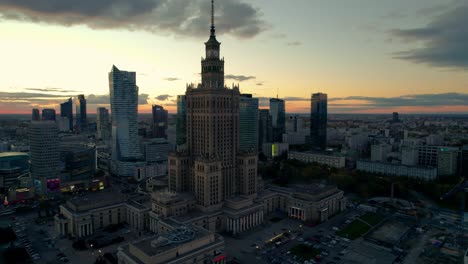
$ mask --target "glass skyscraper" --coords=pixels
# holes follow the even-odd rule
[[[153,119],[152,130],[152,136],[156,138],[165,138],[167,139],[166,131],[168,126],[168,111],[164,109],[164,107],[157,105],[153,105],[152,108],[152,115]]]
[[[282,136],[285,132],[286,113],[285,112],[285,104],[284,100],[279,99],[275,98],[271,98],[270,101],[270,112],[272,124],[272,141],[275,142],[282,142]]]
[[[84,131],[82,130],[86,129],[87,123],[87,117],[86,100],[84,95],[78,95],[78,97],[76,100],[76,113],[77,117],[76,124],[79,131]]]
[[[258,138],[259,144],[258,143],[259,150],[262,150],[262,144],[271,142],[272,132],[272,130],[271,117],[268,109],[260,109],[259,112],[259,125],[258,123],[259,130],[259,134]]]
[[[240,98],[240,109],[239,116],[240,122],[239,133],[239,145],[240,151],[246,151],[244,152],[255,151],[255,153],[258,149],[258,131],[259,127],[258,122],[258,112],[259,102],[258,98],[252,98],[252,94],[242,94]]]
[[[56,121],[56,113],[55,109],[43,109],[42,112],[42,120],[49,121]]]
[[[110,102],[111,106],[112,140],[112,159],[115,165],[113,170],[120,176],[133,177],[135,162],[140,161],[142,157],[140,150],[138,132],[138,87],[136,84],[136,72],[120,71],[117,67],[113,66],[109,76]]]
[[[69,122],[69,130],[72,131],[73,131],[73,105],[72,98],[69,98],[68,101],[61,104],[60,105],[60,116],[68,118]]]
[[[109,118],[109,110],[103,107],[99,107],[96,112],[97,116],[96,115],[97,130],[97,134],[98,138],[103,140],[107,140],[111,138],[111,132]]]
[[[319,93],[315,93],[317,94],[312,94],[311,103],[311,130],[310,134],[312,147],[317,148],[325,149],[327,144],[327,94]]]
[[[33,110],[32,108],[32,121],[38,121],[42,118],[40,118],[40,114],[39,109],[34,108]]]

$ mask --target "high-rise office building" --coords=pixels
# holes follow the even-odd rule
[[[142,158],[139,144],[138,129],[138,87],[136,84],[136,72],[121,71],[114,65],[109,75],[110,102],[112,115],[111,114],[112,134],[112,173],[116,174],[123,177],[132,177],[134,174],[135,163],[139,162]]]
[[[187,139],[187,117],[186,119],[187,113],[186,96],[184,95],[178,95],[177,98],[177,106],[176,127],[176,145],[179,147],[177,148],[185,146]]]
[[[392,120],[395,124],[396,123],[400,122],[399,117],[399,113],[397,112],[393,112],[392,116]]]
[[[34,121],[30,124],[29,131],[31,167],[31,174],[34,180],[38,180],[41,184],[39,192],[44,194],[48,192],[53,192],[59,190],[60,184],[59,175],[60,153],[60,144],[58,136],[58,131],[57,124],[53,121]]]
[[[87,111],[86,100],[84,95],[78,95],[77,99],[76,100],[76,125],[79,132],[86,130],[87,126]]]
[[[168,126],[168,111],[164,109],[164,107],[157,105],[153,105],[152,108],[152,116],[153,120],[152,129],[152,136],[155,138],[165,138],[167,139],[166,131]]]
[[[60,104],[60,116],[68,118],[69,124],[69,130],[72,131],[73,129],[73,103],[72,98],[69,98],[68,101],[64,102],[65,103]]]
[[[312,94],[311,103],[311,119],[310,136],[311,144],[313,148],[318,148],[325,149],[327,145],[327,94],[319,93],[315,93],[317,94]]]
[[[97,133],[97,137],[100,139],[105,140],[109,140],[111,137],[111,133],[109,117],[109,110],[104,107],[98,107],[96,111],[97,116],[96,117]]]
[[[56,121],[56,113],[55,109],[43,109],[42,112],[42,120],[49,121]]]
[[[282,137],[283,135],[286,131],[286,119],[285,104],[284,100],[283,100],[276,98],[271,98],[270,101],[270,112],[272,123],[272,141],[275,142],[282,142]]]
[[[460,158],[460,162],[459,169],[462,177],[467,178],[468,178],[468,145],[466,145],[461,148]]]
[[[171,191],[192,193],[195,197],[197,208],[204,211],[215,211],[221,209],[225,201],[238,195],[244,195],[244,197],[254,197],[257,192],[257,154],[238,154],[239,146],[239,112],[240,96],[239,87],[235,86],[229,88],[224,85],[224,60],[220,59],[220,44],[216,39],[214,23],[214,13],[212,19],[211,33],[209,39],[205,44],[206,56],[201,62],[202,70],[202,82],[197,86],[188,84],[186,92],[187,147],[185,152],[171,153],[169,157],[169,187]]]
[[[268,109],[260,109],[259,112],[259,137],[258,135],[259,144],[258,149],[261,150],[264,143],[269,143],[271,142],[272,134],[272,130],[271,117],[270,113]]]
[[[32,121],[37,121],[41,120],[40,113],[39,109],[34,108],[33,110],[32,108]]]
[[[240,111],[239,116],[240,120],[239,133],[239,147],[240,151],[245,152],[258,151],[258,139],[259,133],[258,112],[259,102],[258,98],[252,98],[252,94],[241,94],[240,99],[240,106],[239,104]]]

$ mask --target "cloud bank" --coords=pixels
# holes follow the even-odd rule
[[[464,3],[437,17],[425,27],[410,29],[401,29],[393,30],[392,34],[411,43],[422,43],[422,47],[417,48],[397,53],[394,58],[425,64],[436,67],[451,68],[468,70],[468,1]]]
[[[257,78],[254,76],[237,75],[225,75],[225,79],[228,80],[233,80],[241,82],[255,79]]]
[[[67,26],[85,25],[93,29],[115,29],[142,30],[159,34],[163,32],[180,36],[198,37],[207,35],[209,31],[210,15],[210,2],[206,0],[83,0],[76,1],[56,0],[0,0],[0,20],[11,20]],[[250,38],[256,36],[267,28],[266,24],[263,20],[260,11],[249,3],[241,0],[224,0],[216,2],[216,25],[223,34],[229,34],[241,38]]]

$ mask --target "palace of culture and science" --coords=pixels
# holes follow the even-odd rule
[[[224,83],[224,60],[220,58],[220,47],[221,43],[217,41],[215,32],[214,17],[213,15],[209,40],[205,44],[206,56],[201,63],[201,70],[202,82],[196,86],[191,84],[187,86],[186,96],[187,112],[187,146],[185,150],[170,154],[168,164],[169,190],[175,194],[161,194],[154,199],[162,211],[167,198],[178,199],[182,197],[193,197],[186,199],[186,208],[178,211],[200,211],[206,216],[204,226],[214,231],[222,228],[235,233],[248,229],[263,222],[263,212],[261,204],[254,202],[257,195],[257,152],[239,153],[239,108],[240,94],[238,86],[226,87]]]
[[[60,207],[60,212],[55,218],[57,232],[61,235],[69,235],[75,237],[88,237],[104,227],[112,224],[127,223],[131,229],[142,235],[149,231],[150,236],[145,236],[119,249],[118,255],[119,263],[125,264],[144,263],[223,263],[224,239],[218,233],[236,235],[249,230],[264,223],[267,215],[276,212],[281,212],[301,221],[323,222],[344,209],[346,204],[342,191],[333,186],[316,185],[280,187],[264,186],[257,172],[258,154],[255,150],[240,151],[240,105],[241,95],[238,86],[226,87],[224,83],[224,59],[220,58],[220,43],[216,38],[214,20],[213,0],[210,36],[205,44],[206,54],[201,63],[201,83],[197,85],[187,85],[185,97],[186,103],[186,145],[168,156],[168,187],[164,190],[153,191],[151,194],[123,195],[110,192],[104,192],[71,199]],[[112,72],[120,72],[114,67]]]

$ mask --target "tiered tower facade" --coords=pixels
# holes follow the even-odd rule
[[[171,154],[169,158],[169,189],[178,192],[189,192],[195,195],[199,209],[206,211],[213,211],[222,207],[224,201],[238,195],[246,195],[251,196],[256,194],[257,174],[257,153],[244,153],[239,156],[239,108],[240,94],[238,85],[228,89],[224,84],[224,60],[220,58],[220,44],[216,38],[214,22],[214,14],[212,10],[212,21],[209,40],[205,43],[206,57],[201,61],[202,73],[202,83],[196,86],[192,84],[187,86],[186,95],[186,116],[187,146],[186,151]]]

